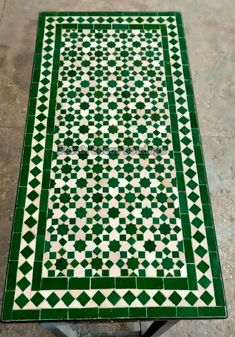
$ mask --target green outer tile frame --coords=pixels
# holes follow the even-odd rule
[[[2,316],[3,321],[19,320],[78,319],[107,319],[124,318],[128,319],[137,318],[225,318],[227,314],[217,245],[215,238],[215,231],[208,189],[208,184],[206,175],[199,130],[192,84],[187,55],[184,31],[182,23],[181,14],[176,12],[152,12],[148,13],[144,12],[82,12],[44,12],[39,14],[39,20],[30,93],[21,164],[21,172],[19,177],[17,199],[14,217],[7,275]],[[39,78],[39,72],[41,64],[41,52],[44,30],[44,21],[47,16],[65,16],[149,16],[172,16],[176,18],[184,75],[186,86],[188,109],[190,114],[191,126],[193,134],[193,142],[196,159],[200,188],[201,197],[205,222],[215,294],[216,306],[211,307],[207,306],[197,307],[164,306],[160,307],[122,308],[110,308],[54,309],[28,310],[13,310],[14,294],[16,283],[15,277],[18,266],[17,258],[19,251],[21,227],[23,219],[23,211],[26,195],[26,185],[28,173],[32,138],[32,134],[34,126],[34,116],[36,105],[35,92],[36,94]],[[167,41],[166,32],[161,24],[161,29],[163,40],[163,51],[165,60],[169,57],[167,51]],[[170,77],[167,79],[168,97],[170,105],[170,116],[175,115],[174,106],[171,102],[171,98],[169,92],[172,85]],[[50,155],[50,147],[52,142],[53,136],[51,131],[48,126],[48,151],[47,155]],[[59,55],[59,40],[56,39],[54,56],[58,59]],[[45,222],[45,212],[41,212],[39,220],[39,225]],[[52,109],[55,104],[56,92],[52,90],[54,96],[51,101]],[[52,86],[57,80],[58,72],[56,70],[52,82]],[[145,29],[145,25],[133,25],[132,28]],[[34,261],[34,265],[35,271],[39,266],[38,261]],[[122,288],[131,288],[131,280],[128,280],[127,286]],[[41,230],[38,225],[39,233],[39,238],[43,238]],[[99,25],[101,29],[105,29],[109,27],[103,25]],[[43,203],[44,198],[42,198],[40,205],[45,209]],[[75,28],[72,23],[69,28]],[[79,28],[89,28],[86,25]],[[122,28],[117,25],[116,29]],[[168,289],[172,289],[170,285]],[[52,65],[58,64],[57,62]]]

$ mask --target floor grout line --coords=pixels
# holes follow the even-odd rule
[[[5,8],[7,0],[5,0],[3,5],[0,17],[0,26],[1,24],[1,23],[3,15]]]
[[[220,138],[231,139],[235,139],[235,136],[231,136],[217,135],[203,135],[202,133],[201,138]]]

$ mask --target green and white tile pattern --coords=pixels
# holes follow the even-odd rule
[[[19,182],[2,320],[86,319],[105,318],[139,318],[226,317],[226,312],[221,275],[198,127],[181,16],[177,13],[48,13],[40,14],[23,155]],[[131,153],[123,152],[128,148],[142,149],[146,147],[162,149],[161,153],[146,151]],[[98,153],[93,151],[96,147],[122,150]],[[77,152],[82,147],[83,151]]]

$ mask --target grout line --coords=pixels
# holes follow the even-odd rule
[[[6,5],[7,0],[5,0],[3,5],[0,17],[0,25],[2,20],[3,15]]]
[[[201,137],[204,138],[220,138],[231,139],[235,139],[235,136],[225,136],[221,135],[223,136],[219,135],[207,135],[201,134]]]

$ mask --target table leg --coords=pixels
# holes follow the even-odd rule
[[[159,321],[155,321],[143,332],[143,327],[145,324],[145,322],[141,322],[141,336],[144,337],[158,337],[162,335],[163,334],[175,324],[179,321],[177,320],[157,320]]]
[[[80,335],[79,331],[75,331],[68,323],[56,322],[41,322],[40,325],[45,329],[53,333],[55,336],[60,337],[76,337],[80,336]]]

